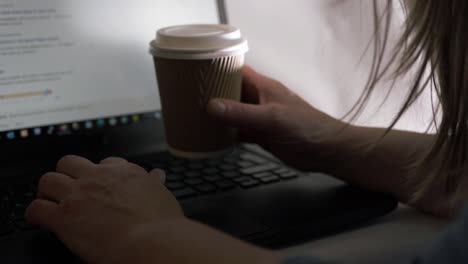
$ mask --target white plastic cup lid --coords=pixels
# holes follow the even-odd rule
[[[156,39],[151,42],[150,47],[150,53],[155,56],[164,58],[175,59],[208,59],[245,54],[248,50],[248,42],[243,38],[239,29],[230,25],[214,24],[195,24],[193,25],[186,25],[174,26],[160,29],[157,33]]]

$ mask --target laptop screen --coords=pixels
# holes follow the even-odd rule
[[[158,28],[176,24],[195,23],[219,23],[218,1],[212,0],[78,0],[1,0],[0,5],[0,140],[14,140],[46,134],[65,133],[83,129],[93,129],[104,126],[115,126],[137,121],[146,113],[154,112],[160,109],[158,92],[152,59],[148,52],[149,43]]]

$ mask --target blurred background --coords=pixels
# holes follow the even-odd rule
[[[226,0],[230,23],[239,26],[248,39],[251,49],[248,55],[248,63],[259,71],[281,81],[317,108],[335,117],[341,118],[353,106],[364,87],[370,71],[373,48],[365,52],[374,31],[372,1],[364,0],[257,0],[253,1],[243,0]],[[380,84],[369,105],[355,123],[370,126],[388,126],[400,107],[407,94],[411,76],[398,79],[393,91],[384,104],[380,106],[388,91],[389,82]],[[426,92],[421,98],[401,120],[396,127],[403,130],[425,131],[430,123],[432,114],[430,94]],[[389,41],[390,48],[395,44],[401,31],[404,18],[403,8],[394,5],[395,14]]]

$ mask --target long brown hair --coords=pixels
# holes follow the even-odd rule
[[[357,114],[369,99],[377,84],[388,74],[392,74],[395,78],[409,73],[413,74],[414,78],[407,97],[398,113],[388,129],[393,128],[396,123],[421,95],[426,89],[432,89],[431,94],[435,95],[437,100],[433,106],[434,123],[437,131],[434,143],[422,166],[429,166],[439,171],[429,175],[422,184],[421,193],[437,180],[438,183],[442,182],[446,194],[455,192],[463,174],[467,172],[468,128],[468,0],[415,0],[396,3],[391,0],[374,1],[374,21],[376,28],[374,39],[374,59],[369,79],[364,92],[353,110]],[[388,48],[387,40],[394,10],[394,4],[401,4],[404,8],[407,16],[401,38],[393,51],[393,55],[390,61],[383,62],[383,56]]]

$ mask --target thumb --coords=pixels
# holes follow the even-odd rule
[[[255,129],[253,130],[261,129],[268,125],[269,121],[269,112],[264,106],[249,104],[242,103],[230,100],[222,99],[212,99],[209,103],[207,107],[207,111],[210,115],[224,124],[231,126],[238,127],[242,129]]]

